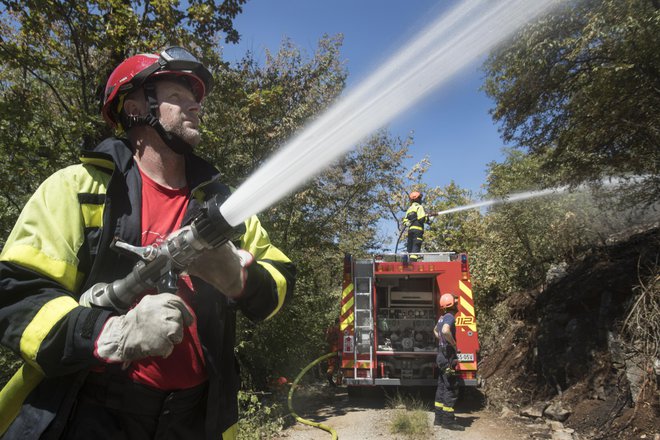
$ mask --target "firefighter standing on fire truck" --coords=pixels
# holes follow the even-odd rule
[[[416,260],[420,257],[414,253],[416,252],[420,252],[423,241],[424,229],[424,224],[429,222],[429,218],[426,213],[422,205],[423,197],[421,193],[417,191],[414,191],[409,194],[411,205],[407,210],[403,221],[403,225],[408,228],[407,247],[407,251],[412,261]]]
[[[463,431],[464,427],[455,422],[454,406],[458,397],[458,384],[454,368],[457,363],[457,347],[456,342],[455,315],[457,308],[457,299],[450,293],[445,293],[440,298],[441,315],[433,331],[435,336],[439,340],[438,351],[436,362],[439,370],[437,387],[435,399],[435,419],[434,424],[450,430]]]

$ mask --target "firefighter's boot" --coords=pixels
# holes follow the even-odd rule
[[[440,426],[445,429],[455,431],[464,431],[465,427],[457,423],[456,419],[453,414],[445,413],[441,419]]]
[[[443,423],[440,426],[445,429],[455,431],[464,431],[465,427],[461,425],[454,421]]]

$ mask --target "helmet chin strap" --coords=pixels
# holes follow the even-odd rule
[[[192,152],[193,148],[191,145],[184,141],[184,139],[173,133],[165,130],[158,118],[157,118],[150,113],[146,116],[140,118],[144,120],[144,124],[148,125],[154,128],[166,145],[177,154],[182,155],[187,154]]]
[[[143,86],[146,100],[149,102],[149,114],[145,116],[128,116],[126,123],[126,129],[141,125],[147,125],[153,127],[167,146],[173,151],[180,155],[191,153],[194,147],[188,143],[181,137],[164,129],[160,121],[156,116],[157,112],[158,104],[155,94],[155,88],[153,83],[148,83]]]

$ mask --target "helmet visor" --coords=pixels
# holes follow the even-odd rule
[[[158,62],[165,70],[173,70],[177,71],[182,70],[194,70],[203,64],[193,55],[184,48],[177,46],[173,46],[162,51]]]
[[[187,72],[198,77],[204,84],[205,90],[204,94],[208,94],[211,90],[213,86],[213,79],[210,73],[198,59],[184,48],[177,46],[173,46],[167,48],[161,52],[157,62],[142,71],[135,76],[132,82],[134,87],[139,87],[150,77],[160,72],[164,73],[171,72]]]

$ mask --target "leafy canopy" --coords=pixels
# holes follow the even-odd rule
[[[598,181],[606,176],[648,175],[647,183],[635,194],[650,204],[660,196],[660,50],[660,4],[655,0],[585,0],[578,2],[568,2],[559,10],[524,29],[505,46],[491,56],[485,67],[487,75],[485,90],[497,102],[492,116],[501,123],[503,137],[506,142],[525,149],[542,159],[541,166],[556,183],[578,184],[587,181]]]

